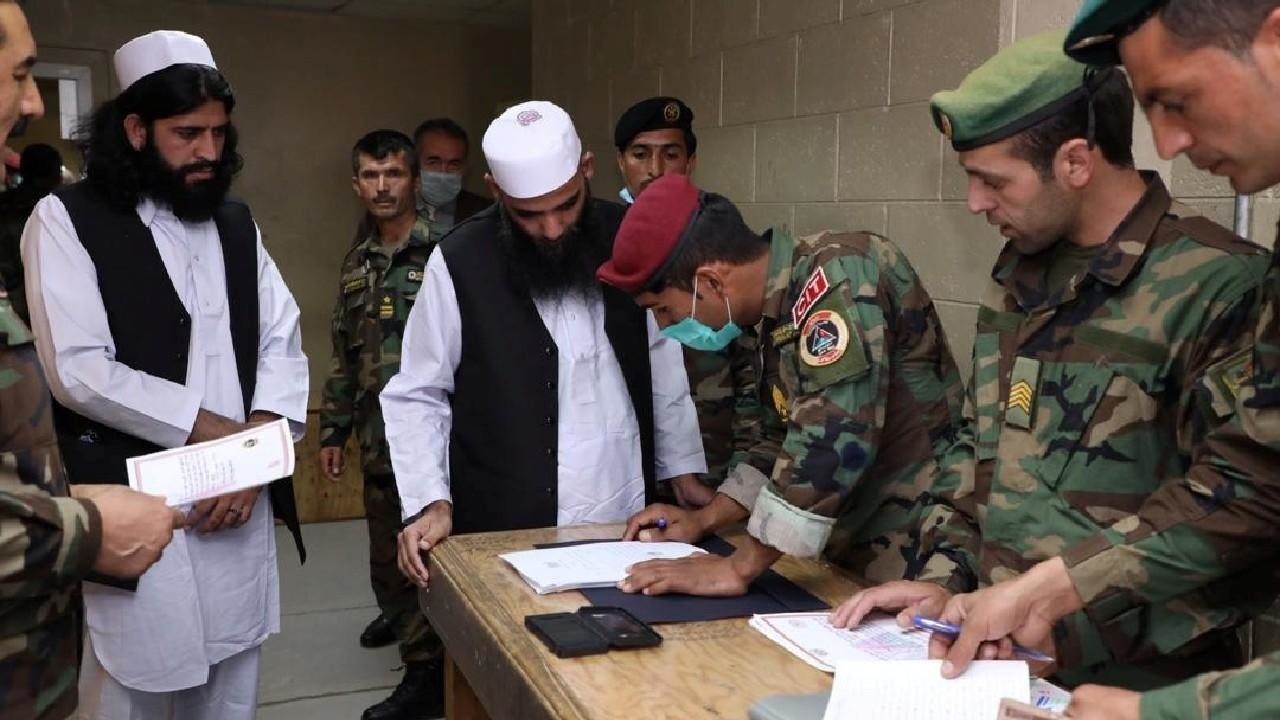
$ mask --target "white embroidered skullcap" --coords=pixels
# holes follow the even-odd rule
[[[582,156],[581,142],[569,114],[554,104],[546,101],[528,101],[509,108],[491,123],[484,136],[482,146],[493,179],[506,195],[522,199],[539,197],[562,187],[577,174]]]
[[[114,56],[114,64],[119,85],[122,92],[147,75],[178,64],[195,64],[217,69],[210,49],[202,38],[180,31],[158,30],[131,40],[118,49]]]

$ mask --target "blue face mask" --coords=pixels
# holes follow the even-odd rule
[[[661,330],[663,335],[695,350],[709,352],[721,351],[742,334],[741,328],[732,321],[732,316],[727,297],[725,298],[726,308],[729,315],[729,322],[718,330],[714,330],[703,323],[695,319],[697,298],[697,279],[695,275],[694,298],[690,316]]]
[[[462,184],[462,174],[422,170],[420,174],[421,182],[420,194],[423,200],[434,207],[439,207],[450,203],[459,195]]]
[[[628,205],[632,205],[635,201],[628,188],[624,187],[618,194],[621,199]]]

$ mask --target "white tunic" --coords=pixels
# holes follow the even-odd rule
[[[79,241],[62,201],[51,195],[40,202],[25,229],[22,241],[31,316],[40,358],[55,398],[80,414],[167,448],[185,444],[200,408],[240,421],[246,419],[231,340],[225,271],[215,223],[185,223],[149,200],[138,204],[138,216],[151,231],[173,287],[191,317],[191,345],[185,386],[132,369],[114,360],[115,351],[91,258]],[[116,680],[127,687],[152,692],[167,692],[205,684],[210,666],[260,643],[279,630],[279,589],[272,517],[266,491],[260,494],[250,520],[244,527],[202,535],[178,530],[159,562],[142,576],[136,594],[91,583],[84,584],[87,624],[98,659]],[[258,235],[259,351],[253,409],[272,412],[290,419],[297,440],[304,431],[309,378],[306,359],[301,350],[298,308]]]
[[[622,521],[644,506],[644,483],[638,424],[622,372],[604,329],[604,303],[598,289],[587,298],[574,294],[534,302],[541,318],[558,349],[558,524]],[[461,320],[452,278],[440,252],[435,252],[427,263],[424,280],[408,319],[402,345],[400,372],[388,383],[381,396],[386,432],[405,519],[416,514],[435,500],[450,500],[448,442],[453,420],[450,400],[462,347]],[[647,313],[654,412],[656,478],[661,479],[706,471],[701,437],[679,345],[661,335],[651,314]],[[511,362],[520,362],[519,349],[513,348]]]

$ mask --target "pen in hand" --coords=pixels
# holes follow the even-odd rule
[[[960,626],[947,623],[938,620],[917,615],[912,618],[914,627],[953,638],[958,637],[961,631]],[[1037,650],[1014,643],[1013,648],[1014,654],[1024,659],[1040,662],[1053,662],[1054,658]]]

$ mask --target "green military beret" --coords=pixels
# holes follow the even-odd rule
[[[1166,4],[1168,0],[1085,0],[1065,39],[1064,48],[1069,55],[1080,61],[1095,65],[1120,65],[1118,46],[1120,40],[1138,27]]]
[[[1069,58],[1062,52],[1064,33],[1058,31],[1041,34],[1019,41],[1001,51],[967,76],[957,89],[937,93],[931,98],[930,107],[935,124],[957,151],[966,151],[1001,141],[1033,126],[1085,96],[1087,66]]]

